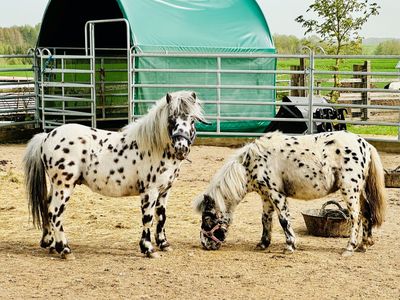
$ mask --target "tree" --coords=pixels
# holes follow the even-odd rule
[[[298,52],[300,45],[300,41],[296,36],[292,35],[284,35],[276,34],[273,36],[275,45],[278,53],[283,54],[293,54],[298,53]]]
[[[361,38],[358,33],[371,16],[378,15],[380,7],[377,3],[369,3],[369,0],[316,0],[309,7],[306,12],[316,14],[315,18],[306,19],[303,15],[298,16],[295,21],[301,24],[305,30],[305,34],[314,33],[321,37],[329,46],[328,53],[338,55],[342,54],[347,50],[354,49],[355,46],[361,49]],[[334,71],[339,70],[340,59],[336,58],[335,62]],[[334,75],[334,85],[338,87],[338,77]]]
[[[300,39],[293,35],[286,35],[274,34],[273,38],[277,53],[282,54],[294,54],[298,53],[302,46],[307,46],[313,49],[318,48],[316,47],[321,46],[326,50],[329,46],[316,35],[310,36]]]
[[[379,43],[378,45],[374,52],[377,55],[400,55],[400,40],[392,39]]]
[[[39,31],[40,27],[37,25],[34,27],[26,25],[24,26],[15,26],[8,28],[0,28],[0,44],[2,51],[0,54],[25,54],[28,49],[35,46]]]

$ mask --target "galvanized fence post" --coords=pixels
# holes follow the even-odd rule
[[[221,58],[219,55],[217,58],[217,133],[220,133],[221,131]]]
[[[128,112],[128,122],[132,122],[134,121],[135,109],[135,81],[136,74],[135,57],[135,50],[133,46],[130,50],[130,68],[129,72],[130,82],[129,88],[131,91],[131,95],[129,99]]]
[[[35,104],[35,110],[34,115],[35,127],[39,127],[40,120],[40,116],[39,107],[40,107],[39,100],[39,75],[40,69],[38,65],[38,49],[30,49],[33,54],[33,61],[32,65],[33,69],[34,83]]]
[[[308,73],[309,80],[308,85],[309,85],[308,96],[308,127],[307,131],[308,135],[313,133],[313,107],[314,85],[314,71],[315,67],[314,54],[314,50],[306,46],[304,46],[300,49],[306,49],[309,53],[309,65],[308,70],[305,71]]]
[[[91,96],[92,104],[91,102],[92,123],[92,127],[95,128],[97,124],[96,119],[96,67],[95,46],[95,31],[94,33],[95,28],[95,24],[90,22],[89,26],[90,46],[90,57],[91,65]]]

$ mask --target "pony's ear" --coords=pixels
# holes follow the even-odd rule
[[[191,95],[194,100],[195,103],[197,99],[197,96],[195,92],[192,92]]]
[[[194,208],[196,212],[201,213],[203,212],[204,202],[204,195],[202,194],[198,196],[193,200],[193,208]]]
[[[167,104],[170,104],[172,100],[172,97],[170,93],[168,93],[167,92],[166,97]]]
[[[204,197],[203,206],[204,204],[204,211],[210,211],[214,209],[215,207],[215,200],[211,197],[210,196],[205,194]]]
[[[196,211],[200,213],[211,210],[215,207],[215,201],[209,196],[205,194],[202,194],[195,198],[194,202],[193,200],[193,205]]]

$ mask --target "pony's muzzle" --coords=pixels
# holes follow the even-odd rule
[[[207,236],[206,235],[202,230],[200,233],[200,240],[202,245],[205,250],[217,250],[221,247],[222,243],[221,241],[216,241]]]
[[[221,246],[224,243],[227,231],[227,225],[222,223],[219,223],[213,227],[210,231],[207,231],[203,229],[200,232],[200,239],[204,249],[209,250],[218,250]]]
[[[186,137],[182,136],[178,135],[180,136],[174,136],[173,139],[173,145],[175,152],[176,159],[183,160],[186,158],[190,151],[190,143],[188,139]]]

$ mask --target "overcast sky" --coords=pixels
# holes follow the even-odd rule
[[[293,20],[298,16],[305,13],[307,7],[315,0],[257,0],[262,7],[266,16],[272,33],[284,34],[288,35],[292,34],[298,37],[302,37],[304,32],[300,25]],[[26,25],[24,24],[34,25],[42,21],[41,20],[48,0],[0,0],[0,27],[9,27],[15,25]],[[375,0],[381,7],[380,15],[372,17],[364,27],[360,34],[364,37],[381,37],[400,38],[399,22],[398,17],[400,9],[400,0]],[[91,0],[81,0],[84,1],[93,1]]]

